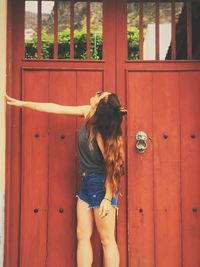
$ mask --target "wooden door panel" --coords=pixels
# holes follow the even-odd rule
[[[49,183],[48,190],[48,249],[47,266],[49,267],[58,266],[63,267],[68,265],[75,266],[74,262],[76,257],[75,253],[76,249],[76,205],[75,201],[76,185],[76,168],[75,145],[76,117],[58,114],[49,114],[49,125],[48,129],[49,133],[49,170],[48,179]],[[49,101],[63,105],[76,105],[76,71],[50,71],[49,84]]]
[[[53,114],[29,110],[25,110],[23,116],[23,152],[22,156],[23,168],[22,213],[21,228],[21,258],[22,266],[58,266],[62,267],[67,265],[76,266],[76,194],[80,187],[80,180],[78,168],[76,145],[76,137],[78,129],[83,123],[83,118],[58,114]],[[103,71],[41,71],[24,71],[22,76],[24,87],[24,100],[40,102],[51,102],[66,105],[74,105],[89,104],[89,99],[98,91],[103,89]],[[94,251],[94,262],[93,266],[102,265],[102,250],[99,238],[95,228],[92,240]],[[39,210],[38,213],[34,213],[35,206]]]
[[[26,267],[45,266],[47,247],[47,206],[48,202],[47,198],[48,194],[48,131],[48,115],[44,113],[38,112],[32,110],[24,109],[22,112],[22,171],[21,190],[21,214],[20,237],[20,267]],[[23,72],[23,99],[28,100],[44,102],[48,101],[48,79],[49,75],[46,71],[42,73],[37,73]]]
[[[149,147],[144,154],[138,154],[135,150],[135,136],[137,131],[142,130],[146,132],[151,139],[152,137],[152,101],[153,77],[152,73],[147,73],[133,72],[129,71],[127,79],[128,91],[127,97],[128,111],[128,236],[129,258],[129,267],[136,267],[140,266],[145,267],[154,267],[154,232],[153,209],[153,159],[152,146],[151,142],[148,142]]]
[[[160,267],[177,267],[181,266],[181,225],[180,202],[180,125],[179,102],[179,74],[176,72],[164,72],[153,72],[153,125],[153,142],[154,174],[154,224],[155,232],[155,253],[156,265]]]
[[[163,267],[172,266],[176,267],[181,266],[199,266],[200,262],[198,250],[199,245],[199,220],[198,211],[200,203],[199,179],[200,167],[197,159],[200,152],[199,136],[200,132],[198,115],[200,111],[199,101],[200,97],[200,80],[199,72],[176,72],[168,71],[134,72],[128,71],[128,92],[127,96],[129,113],[128,118],[128,197],[129,217],[128,221],[129,231],[129,266],[155,266]],[[149,140],[149,146],[144,154],[135,153],[135,135],[138,130],[144,130],[153,141]],[[145,223],[148,217],[148,213],[152,213],[149,222],[148,232],[145,232]],[[152,240],[146,240],[150,235]]]
[[[180,100],[181,122],[181,184],[182,192],[181,196],[182,218],[182,234],[183,256],[183,267],[196,267],[200,266],[200,256],[199,252],[200,242],[200,218],[199,214],[200,206],[200,166],[199,162],[200,148],[200,125],[199,121],[200,107],[200,74],[199,70],[194,72],[180,72],[180,80],[181,96]]]

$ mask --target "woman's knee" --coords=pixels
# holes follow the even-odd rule
[[[114,242],[115,244],[116,240],[115,242],[115,238],[114,234],[108,232],[102,231],[103,232],[99,231],[99,234],[101,242],[103,246],[107,246]]]
[[[76,232],[78,241],[79,240],[90,240],[90,239],[92,235],[92,230],[90,229],[85,229],[82,227],[77,226],[77,230]]]

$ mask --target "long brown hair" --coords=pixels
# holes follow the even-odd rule
[[[88,119],[86,123],[86,127],[88,127],[90,134],[90,141],[95,138],[97,133],[100,133],[103,140],[105,153],[106,178],[109,183],[110,183],[113,195],[115,195],[120,192],[121,186],[121,177],[124,173],[124,158],[122,136],[122,131],[121,126],[122,120],[122,116],[128,112],[123,108],[121,106],[118,97],[115,93],[111,93],[100,100],[97,106],[95,113],[90,117]]]

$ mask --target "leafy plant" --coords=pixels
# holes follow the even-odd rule
[[[86,29],[82,28],[82,30],[75,29],[74,34],[74,59],[86,59],[86,41],[87,37],[86,33]],[[136,27],[132,27],[128,29],[128,59],[139,59],[139,29]],[[58,33],[58,59],[66,59],[70,58],[70,29],[66,28],[61,32]],[[45,59],[54,59],[54,38],[53,34],[48,34],[48,29],[44,28],[42,31],[42,57]],[[100,31],[98,31],[90,34],[90,38],[91,42],[90,47],[90,54],[91,59],[102,60],[102,35]],[[25,58],[31,59],[33,58],[37,58],[37,36],[34,34],[33,38],[25,43]]]

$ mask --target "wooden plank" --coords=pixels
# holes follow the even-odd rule
[[[139,154],[135,149],[136,140],[135,138],[137,131],[141,130],[146,132],[149,138],[152,138],[152,73],[139,73],[129,72],[128,75],[127,87],[128,91],[127,99],[128,111],[128,172],[128,225],[128,247],[129,251],[128,260],[128,266],[133,267],[144,266],[155,267],[154,254],[154,223],[153,219],[154,215],[153,198],[153,160],[152,143],[148,140],[148,150],[143,154]]]
[[[12,129],[11,127],[12,123],[11,118],[12,112],[11,114],[12,107],[5,107],[6,113],[5,117],[6,123],[5,125],[6,129],[6,138],[5,142],[6,148],[5,155],[6,159],[5,166],[5,223],[4,231],[5,235],[4,240],[4,267],[12,266],[17,264],[18,258],[18,254],[15,248],[15,243],[18,238],[19,232],[18,234],[19,218],[14,225],[12,225],[12,215],[10,211],[13,200],[11,197],[14,190],[12,184],[12,179],[11,175],[12,169],[10,165],[11,160],[12,146],[11,142],[12,138]],[[13,38],[12,29],[12,22],[13,18],[12,13],[12,8],[11,1],[7,1],[7,37],[6,35],[7,40],[6,51],[7,49],[6,57],[7,57],[6,61],[7,67],[12,61],[12,42]],[[7,94],[11,96],[13,92],[13,87],[11,81],[12,72],[12,68],[6,68],[6,90]],[[15,132],[15,136],[19,139],[19,132],[17,135]],[[15,212],[18,213],[19,211],[19,205]],[[12,228],[14,233],[15,231],[15,236],[11,231]],[[17,180],[18,189],[20,186]],[[12,243],[13,247],[10,247]],[[13,192],[12,193],[12,188],[13,188]]]
[[[8,112],[8,122],[6,132],[6,163],[7,167],[6,174],[6,196],[5,218],[10,220],[6,220],[7,227],[5,239],[5,261],[4,263],[6,267],[16,267],[19,261],[19,240],[20,232],[19,234],[20,224],[20,198],[21,164],[21,113],[19,108],[7,106]],[[8,36],[7,41],[9,50],[9,46],[11,43],[9,59],[7,62],[7,73],[9,81],[7,85],[11,88],[8,92],[10,96],[20,99],[21,97],[21,78],[20,65],[19,63],[24,56],[24,13],[21,12],[24,10],[24,1],[21,0],[17,1],[8,0],[8,7]],[[17,45],[14,45],[17,39]]]
[[[200,151],[200,126],[199,122],[200,104],[200,74],[199,70],[194,72],[186,72],[180,73],[180,81],[181,95],[180,99],[181,121],[181,185],[182,193],[181,197],[182,201],[182,228],[183,250],[183,267],[200,267],[200,256],[199,252],[200,242],[200,218],[199,214],[200,206],[200,181],[199,177],[200,169],[199,159]]]
[[[118,3],[114,0],[103,0],[103,41],[104,39],[103,46],[103,59],[106,63],[104,68],[105,72],[104,86],[105,90],[112,91],[116,90],[115,89],[116,83],[116,77],[115,73],[116,67],[116,59],[115,42],[112,40],[115,40],[116,36],[116,18],[115,14],[116,10],[116,3]]]
[[[49,114],[49,170],[48,203],[48,251],[47,266],[50,267],[58,266],[62,267],[67,266],[76,267],[76,201],[75,197],[76,189],[76,178],[75,145],[76,117],[59,114]],[[59,70],[50,72],[49,89],[49,102],[65,105],[76,105],[76,75],[74,71],[60,72]]]
[[[181,228],[180,205],[180,128],[179,105],[179,84],[178,73],[174,72],[155,72],[153,75],[153,137],[154,169],[154,201],[155,223],[155,250],[156,266],[163,267],[181,267]]]
[[[21,194],[21,213],[20,236],[20,267],[33,267],[37,266],[40,267],[45,266],[46,259],[47,233],[47,210],[48,178],[48,114],[35,111],[28,109],[23,110],[22,129],[22,169]],[[23,91],[24,99],[31,101],[44,102],[48,101],[48,72],[41,72],[35,73],[26,71],[23,77],[24,85]]]
[[[116,36],[116,63],[117,61],[116,70],[116,84],[115,86],[116,92],[120,100],[122,105],[126,106],[126,79],[125,64],[124,59],[127,59],[127,16],[126,18],[127,12],[127,2],[125,1],[118,0],[117,3],[116,25],[117,29]],[[117,223],[117,242],[119,250],[120,258],[120,267],[128,266],[128,261],[127,257],[128,253],[127,230],[128,230],[127,223],[128,218],[127,211],[127,170],[126,175],[122,177],[122,197],[119,197],[119,207]],[[123,119],[124,121],[122,125],[123,137],[124,145],[124,149],[126,149],[126,123],[127,115]],[[127,164],[127,155],[125,150],[126,159],[125,160]]]
[[[181,61],[173,61],[171,60],[167,62],[166,60],[163,65],[163,62],[159,61],[156,62],[156,63],[152,60],[153,61],[148,61],[148,63],[143,61],[139,61],[135,62],[131,61],[127,61],[125,66],[128,70],[129,69],[136,71],[146,71],[144,72],[153,71],[157,71],[155,70],[162,71],[176,71],[174,72],[180,71],[178,72],[188,71],[199,70],[200,68],[200,63],[199,61],[193,62],[195,61],[189,61],[185,60],[180,62]],[[140,64],[137,63],[139,62]]]

